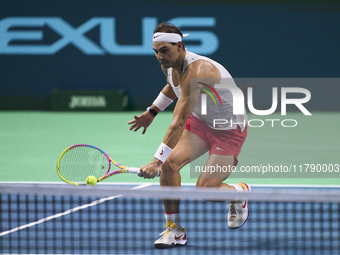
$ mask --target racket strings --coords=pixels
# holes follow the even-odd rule
[[[60,174],[67,180],[71,182],[84,183],[87,177],[91,175],[95,176],[98,179],[106,173],[109,167],[109,162],[106,156],[100,151],[94,148],[89,147],[85,146],[78,146],[68,150],[62,157],[60,161],[59,168]]]

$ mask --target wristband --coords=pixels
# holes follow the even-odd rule
[[[150,112],[155,116],[158,114],[155,110],[149,107],[148,106],[146,110]]]
[[[163,111],[174,101],[168,97],[161,92],[160,92],[156,99],[154,100],[153,105],[155,105],[159,110]]]
[[[156,152],[154,156],[156,158],[162,162],[164,162],[170,154],[172,151],[172,149],[165,144],[163,143],[161,143],[161,144]]]

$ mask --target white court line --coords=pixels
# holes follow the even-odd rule
[[[39,220],[34,222],[17,227],[10,230],[6,231],[0,233],[0,236],[2,236],[15,232],[46,222],[75,212],[94,206],[119,197],[124,196],[122,195],[115,195],[117,196],[113,196],[105,198],[104,198],[91,202],[91,203],[76,207],[65,211]],[[139,189],[147,187],[151,185],[151,184],[146,183],[148,184],[143,184],[132,188],[130,189],[136,190],[134,189]]]

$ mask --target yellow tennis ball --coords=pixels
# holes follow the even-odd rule
[[[95,186],[97,183],[97,178],[94,176],[88,176],[86,179],[86,185],[91,186]]]

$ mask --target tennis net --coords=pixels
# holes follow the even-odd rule
[[[239,193],[208,189],[199,190],[191,188],[173,189],[154,186],[141,188],[137,190],[125,187],[116,188],[111,185],[99,185],[93,188],[87,187],[75,187],[66,185],[16,184],[0,184],[0,253],[21,254],[219,254],[274,254],[338,254],[340,250],[340,189],[289,189],[253,188],[252,193]],[[163,250],[154,248],[154,242],[165,228],[162,198],[173,199],[181,198],[181,224],[185,227],[188,242],[186,246]],[[205,200],[231,200],[249,198],[249,209],[250,215],[245,225],[238,229],[232,230],[228,228],[227,219],[228,209],[225,202],[210,202]]]

